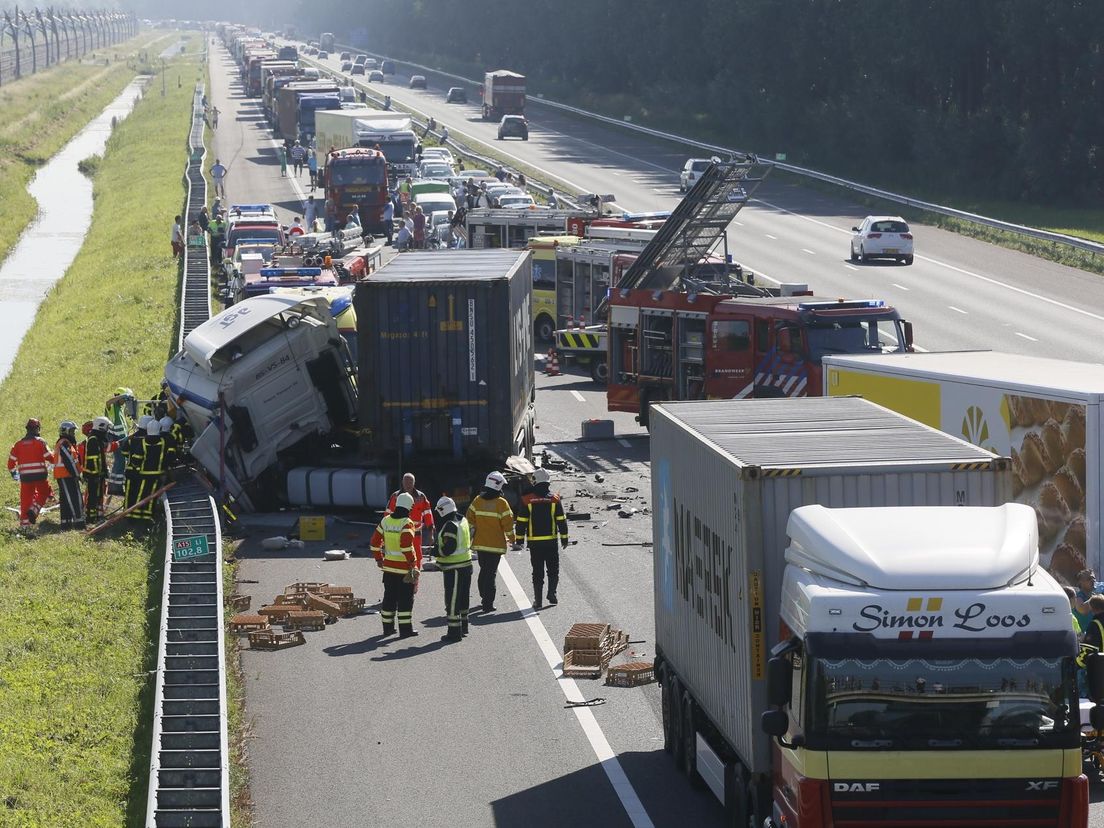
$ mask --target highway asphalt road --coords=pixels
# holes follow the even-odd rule
[[[473,623],[473,635],[461,644],[444,646],[440,575],[426,573],[414,611],[422,635],[412,643],[378,640],[378,615],[360,616],[308,635],[306,646],[279,653],[243,652],[250,759],[256,823],[349,826],[382,823],[400,826],[629,825],[658,825],[722,825],[721,809],[709,794],[693,790],[662,751],[658,688],[617,689],[582,680],[574,688],[552,673],[563,636],[572,622],[603,620],[630,633],[634,655],[653,657],[649,512],[619,519],[612,502],[647,509],[650,489],[647,438],[629,415],[613,415],[619,439],[603,443],[578,442],[580,421],[606,415],[603,394],[586,377],[569,374],[538,378],[538,441],[570,465],[554,481],[572,510],[590,512],[592,520],[571,523],[573,545],[563,556],[560,606],[535,613],[530,608],[529,564],[524,553],[508,555],[510,577],[499,577],[498,613]],[[917,325],[918,341],[928,347],[985,347],[984,331],[1007,334],[999,347],[1025,352],[1057,341],[1058,327],[1041,337],[1046,314],[1062,315],[1061,329],[1078,328],[1079,358],[1094,358],[1088,316],[1037,300],[1033,312],[1021,309],[1012,329],[995,322],[994,303],[1028,303],[1025,294],[984,281],[983,276],[1036,293],[1035,280],[1071,281],[1061,301],[1075,308],[1092,308],[1096,280],[1091,277],[934,230],[920,229],[923,254],[912,268],[868,267],[847,270],[845,229],[858,214],[844,203],[819,194],[776,184],[742,214],[729,236],[737,258],[758,271],[784,281],[809,281],[821,295],[872,295],[878,287],[898,285],[892,298]],[[611,192],[629,209],[660,209],[675,204],[681,152],[576,122],[547,120],[534,117],[534,140],[507,147],[530,164],[551,167],[584,190]],[[254,528],[239,549],[239,588],[257,607],[294,581],[321,580],[350,585],[372,606],[382,597],[378,572],[365,555],[371,527],[330,522],[330,538],[300,551],[262,552],[258,539],[289,530],[291,521]],[[288,219],[304,198],[280,172],[256,102],[242,96],[228,56],[216,50],[212,96],[222,112],[215,149],[230,166],[229,201],[273,201]],[[445,107],[440,87],[423,94],[388,85],[396,100],[419,102],[453,131],[494,129],[471,119],[475,108]],[[350,561],[323,564],[320,551],[336,546],[356,553]],[[606,698],[606,704],[581,711],[564,709],[565,698]],[[1093,805],[1093,826],[1104,826],[1104,807]],[[966,314],[944,309],[939,302],[954,304]],[[975,299],[957,298],[964,286]]]
[[[909,267],[889,263],[853,264],[848,259],[850,228],[861,220],[867,209],[844,198],[801,187],[779,178],[768,179],[729,229],[729,248],[735,259],[773,282],[807,282],[819,297],[883,298],[914,323],[917,344],[929,350],[991,349],[1041,356],[1099,362],[1104,360],[1104,278],[935,228],[915,225],[916,261]],[[395,102],[431,116],[462,140],[475,139],[493,147],[495,152],[542,171],[580,192],[614,193],[619,204],[632,211],[672,209],[679,201],[678,170],[693,150],[530,103],[530,140],[496,140],[496,124],[481,121],[478,104],[445,104],[445,91],[454,81],[439,80],[431,74],[427,91],[407,89],[408,76],[399,74],[384,85],[371,84],[377,94],[390,94]],[[337,73],[341,62],[331,58],[321,64]],[[478,90],[469,89],[469,100],[479,102]]]

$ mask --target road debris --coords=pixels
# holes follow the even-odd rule
[[[589,700],[573,701],[565,702],[564,709],[569,709],[583,707],[590,707],[603,705],[606,703],[606,699],[602,697],[597,697]]]
[[[304,548],[305,544],[302,540],[296,539],[290,539],[284,536],[277,536],[263,539],[261,543],[262,548],[266,550],[280,550],[290,548],[294,548],[299,549]]]

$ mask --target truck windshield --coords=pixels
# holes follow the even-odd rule
[[[341,163],[331,164],[330,175],[330,180],[333,185],[338,186],[371,185],[380,185],[384,183],[386,176],[386,168],[383,163]]]
[[[861,317],[837,317],[811,320],[805,327],[810,357],[818,363],[825,355],[836,354],[878,353],[900,350],[904,336],[898,321],[892,317],[878,318],[865,316]]]
[[[1079,743],[1079,717],[1072,659],[955,658],[951,659],[811,660],[809,672],[809,741],[826,742],[827,749],[979,749],[1033,747],[1076,747]]]
[[[372,142],[373,147],[377,142],[379,145],[379,150],[382,151],[388,162],[392,164],[407,164],[413,162],[415,151],[413,138],[411,132],[411,137],[402,140]]]

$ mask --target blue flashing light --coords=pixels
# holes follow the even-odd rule
[[[316,267],[303,267],[301,268],[263,268],[259,271],[261,276],[267,278],[273,277],[292,276],[317,277],[321,275],[323,269]]]
[[[230,212],[249,213],[264,213],[273,211],[271,204],[235,204],[230,207]]]

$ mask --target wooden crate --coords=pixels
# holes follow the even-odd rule
[[[233,634],[245,634],[252,631],[268,629],[269,625],[268,619],[264,615],[239,613],[231,618],[229,624],[229,631]]]
[[[350,617],[362,613],[365,605],[365,599],[339,595],[331,598],[334,604],[339,607],[341,617]]]
[[[325,629],[326,617],[323,612],[314,610],[307,610],[305,611],[294,611],[289,613],[287,619],[282,623],[286,629],[296,629],[312,631],[317,631]]]
[[[597,651],[569,651],[565,653],[562,672],[564,676],[574,678],[601,678],[603,667],[600,657]],[[582,663],[591,661],[595,663]]]
[[[656,681],[654,662],[639,661],[616,665],[610,665],[607,670],[605,683],[612,686],[623,687],[633,687],[645,685]]]
[[[306,599],[307,593],[303,593],[283,594],[275,596],[274,605],[284,605],[297,606],[302,608],[306,608]]]
[[[627,633],[618,629],[612,629],[610,634],[608,648],[611,654],[611,657],[624,651],[628,647],[629,637]]]
[[[608,624],[594,623],[576,623],[570,629],[565,637],[563,650],[565,653],[574,650],[601,650],[605,643],[604,639],[608,636],[610,628]]]
[[[305,640],[302,631],[298,630],[279,632],[272,630],[260,630],[249,633],[249,642],[252,649],[273,650],[279,650],[304,644]]]
[[[300,611],[301,608],[296,605],[286,605],[276,604],[263,606],[258,609],[257,613],[267,618],[273,623],[283,623],[291,612]]]
[[[343,613],[340,606],[314,593],[308,593],[307,598],[307,607],[312,610],[316,610],[324,613],[327,617],[335,619]]]
[[[247,595],[234,594],[230,596],[228,603],[230,610],[236,613],[243,613],[251,608],[251,597]]]
[[[354,598],[353,587],[343,586],[337,586],[329,585],[324,590],[319,590],[315,593],[330,600],[334,600],[339,597],[343,597]]]
[[[330,584],[322,582],[296,582],[286,587],[283,594],[290,595],[300,593],[308,593],[310,592],[319,593],[323,592],[330,587]]]

